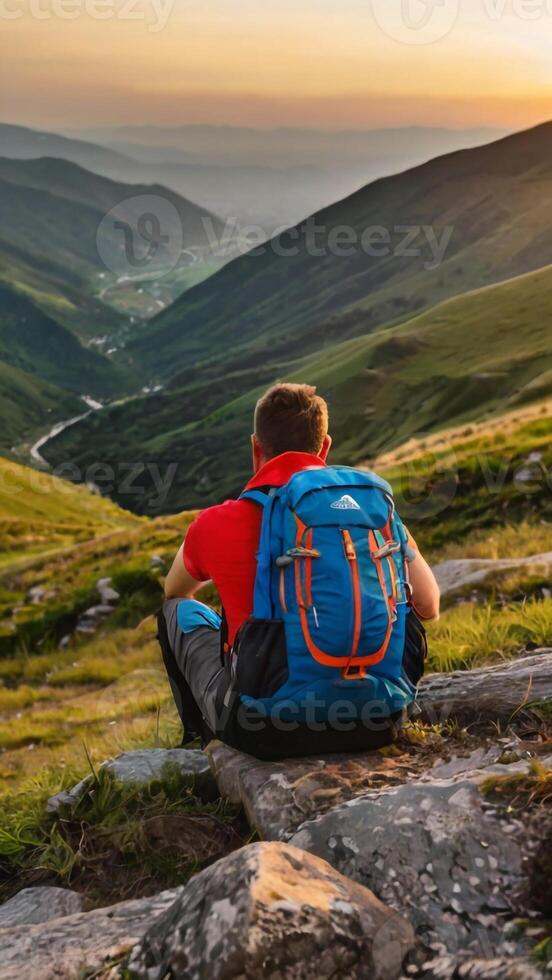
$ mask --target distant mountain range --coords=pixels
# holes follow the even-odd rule
[[[138,398],[98,414],[49,443],[44,453],[53,463],[70,456],[83,464],[98,458],[112,463],[140,459],[160,467],[179,462],[164,509],[205,505],[239,489],[248,471],[247,436],[257,392],[270,380],[282,376],[315,382],[329,398],[336,441],[335,458],[354,463],[413,436],[549,395],[552,388],[551,326],[552,322],[552,156],[552,123],[480,148],[453,153],[391,178],[380,180],[316,215],[310,226],[326,228],[313,249],[308,225],[280,236],[271,248],[239,258],[179,300],[140,331],[126,350],[134,364],[164,380],[169,389],[144,401]],[[336,234],[344,229],[359,241],[368,228],[373,254],[355,246],[348,254],[336,254]],[[141,497],[116,494],[118,501],[143,512],[155,510],[155,489],[145,480]],[[334,247],[324,247],[333,231]]]
[[[503,135],[502,131],[489,129],[467,130],[412,128],[337,133],[305,129],[258,130],[238,127],[185,126],[168,129],[152,126],[82,131],[61,136],[0,124],[0,155],[21,158],[44,156],[62,157],[119,182],[160,183],[217,214],[247,224],[259,224],[269,238],[278,227],[295,224],[307,215],[365,185],[370,180],[408,168],[451,150],[478,145]]]
[[[245,127],[188,124],[174,127],[144,126],[127,126],[76,131],[77,138],[91,140],[137,159],[148,161],[167,159],[166,153],[183,162],[227,166],[265,166],[287,169],[301,167],[335,170],[339,167],[360,169],[374,161],[393,160],[401,164],[413,159],[420,160],[462,148],[469,148],[507,135],[504,130],[489,128],[458,130],[434,127],[411,127],[339,131],[310,128],[286,127],[264,129]]]
[[[105,168],[123,165],[130,162],[124,155],[95,143],[72,138],[49,132],[40,131],[22,126],[0,123],[0,156],[21,159],[30,159],[42,157],[55,157],[78,164],[88,169],[94,169],[101,173]]]

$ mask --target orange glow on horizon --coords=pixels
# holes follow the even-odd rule
[[[433,43],[416,44],[399,21],[378,21],[370,10],[394,10],[395,0],[342,0],[338,9],[331,0],[264,0],[262,5],[251,0],[133,0],[136,19],[119,19],[130,0],[101,0],[115,5],[110,20],[90,16],[99,0],[71,0],[83,12],[73,19],[53,15],[66,0],[0,0],[0,31],[3,53],[0,68],[0,118],[43,128],[149,123],[168,126],[186,123],[362,129],[414,125],[466,128],[490,126],[519,129],[552,118],[552,64],[549,54],[552,5],[543,0],[541,20],[515,17],[511,0],[464,0],[453,26]],[[42,12],[41,20],[29,13],[29,3]],[[444,0],[446,6],[463,0]]]

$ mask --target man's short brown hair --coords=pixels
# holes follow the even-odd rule
[[[328,431],[328,408],[325,400],[316,394],[316,387],[304,384],[280,383],[271,387],[258,401],[255,410],[255,435],[268,459],[289,451],[298,451],[319,454]]]

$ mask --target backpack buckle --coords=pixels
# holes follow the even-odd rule
[[[353,663],[349,663],[341,672],[341,676],[343,680],[364,680],[367,676],[366,667],[362,665],[356,665]]]
[[[372,557],[378,560],[388,557],[396,553],[401,550],[401,543],[392,540],[387,542],[387,543],[373,553]]]
[[[316,549],[311,549],[299,546],[297,546],[287,550],[285,554],[277,557],[275,561],[276,566],[281,568],[292,564],[294,560],[298,558],[303,559],[316,559],[321,557],[321,553]]]

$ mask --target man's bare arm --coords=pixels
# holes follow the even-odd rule
[[[164,588],[166,599],[179,598],[192,598],[197,590],[205,583],[199,582],[190,575],[185,566],[183,557],[184,545],[182,545],[177,553],[172,566],[166,578]]]
[[[431,568],[416,548],[415,556],[409,563],[409,571],[412,590],[412,603],[414,610],[422,620],[438,620],[440,611],[440,589]]]

